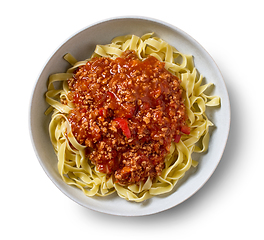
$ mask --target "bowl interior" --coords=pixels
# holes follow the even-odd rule
[[[30,127],[33,145],[40,163],[46,173],[58,188],[69,197],[84,207],[109,214],[129,216],[136,216],[156,213],[170,208],[175,206],[187,199],[200,189],[209,178],[217,166],[220,160],[224,150],[228,135],[230,122],[230,109],[228,96],[224,81],[218,68],[213,60],[207,52],[191,37],[179,29],[171,25],[156,20],[136,17],[121,18],[111,19],[94,24],[79,32],[67,40],[51,57],[42,71],[36,83],[32,98],[30,109]],[[209,146],[209,151],[205,154],[199,157],[200,162],[194,173],[190,172],[181,182],[179,186],[172,193],[165,196],[155,197],[142,203],[138,203],[128,202],[114,195],[105,198],[95,197],[86,197],[79,189],[66,185],[62,180],[57,170],[57,159],[50,141],[48,131],[50,116],[43,115],[48,106],[45,100],[45,93],[47,90],[47,81],[50,74],[66,71],[69,65],[63,58],[64,54],[70,53],[78,60],[82,60],[90,57],[97,44],[107,44],[115,37],[120,35],[133,34],[140,36],[148,32],[154,32],[158,37],[162,38],[175,47],[180,51],[194,56],[195,65],[199,71],[205,78],[205,82],[212,82],[216,85],[212,93],[221,97],[221,108],[211,110],[208,108],[207,113],[210,119],[215,123],[216,127],[213,129]]]

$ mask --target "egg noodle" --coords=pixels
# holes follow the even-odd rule
[[[214,125],[206,116],[205,111],[207,106],[215,106],[220,105],[220,98],[217,96],[210,96],[205,93],[206,89],[213,84],[202,84],[203,76],[199,74],[194,65],[192,56],[183,54],[163,40],[157,37],[153,37],[153,33],[148,33],[140,37],[133,35],[120,36],[113,39],[111,43],[106,45],[97,45],[90,59],[83,61],[77,61],[71,54],[67,54],[63,57],[73,66],[64,73],[59,73],[49,76],[48,89],[46,93],[46,101],[50,106],[46,113],[47,114],[53,111],[49,128],[50,137],[56,154],[58,159],[58,171],[65,183],[78,187],[88,196],[106,196],[115,192],[121,197],[130,201],[141,202],[154,196],[170,192],[178,182],[192,166],[196,167],[198,162],[192,159],[192,153],[195,152],[201,153],[207,151],[209,142],[209,127]],[[94,57],[108,57],[113,59],[120,56],[125,50],[134,50],[139,58],[143,61],[149,54],[155,57],[160,61],[165,62],[165,68],[180,79],[183,90],[183,96],[188,116],[188,125],[191,129],[190,135],[183,135],[178,143],[172,142],[169,153],[165,158],[165,166],[161,175],[152,180],[149,177],[146,182],[141,182],[124,187],[115,182],[114,178],[98,171],[95,166],[91,163],[85,152],[86,146],[79,144],[73,135],[70,124],[67,118],[68,113],[74,108],[74,104],[67,97],[69,90],[67,80],[72,77],[75,69],[85,64]],[[61,82],[63,86],[59,89],[55,88],[56,82]],[[67,104],[61,104],[61,99],[66,100]]]

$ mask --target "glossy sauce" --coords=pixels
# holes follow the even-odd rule
[[[154,57],[150,56],[144,61],[139,60],[134,52],[128,51],[115,60],[103,57],[93,59],[77,69],[73,77],[68,81],[70,90],[69,99],[74,103],[76,108],[70,112],[69,117],[73,133],[79,143],[87,146],[90,161],[102,172],[114,176],[116,181],[123,185],[127,185],[144,181],[149,177],[152,179],[161,174],[164,167],[164,158],[168,153],[172,141],[179,141],[182,134],[189,134],[189,129],[186,123],[187,118],[179,79],[164,68],[164,63],[160,62]]]

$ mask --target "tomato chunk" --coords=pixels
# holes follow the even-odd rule
[[[188,135],[190,134],[190,127],[186,126],[182,126],[181,128],[181,132]]]
[[[180,140],[181,138],[181,135],[176,135],[174,140],[177,144]]]
[[[115,118],[114,121],[116,121],[121,129],[122,129],[123,132],[126,137],[129,138],[131,137],[131,133],[129,128],[128,125],[127,119],[123,118]]]
[[[100,108],[99,111],[100,116],[105,117],[106,117],[107,113],[106,109],[102,108]]]

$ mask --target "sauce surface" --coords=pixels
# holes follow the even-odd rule
[[[148,177],[152,179],[160,175],[164,167],[164,157],[168,154],[172,141],[179,141],[181,134],[189,134],[190,130],[186,124],[187,117],[181,91],[180,80],[165,69],[164,64],[151,55],[144,61],[139,60],[133,51],[125,51],[121,57],[114,59],[102,57],[93,59],[77,69],[72,78],[68,80],[70,90],[68,97],[75,105],[75,109],[69,113],[68,117],[74,135],[79,143],[87,146],[89,150],[89,158],[99,171],[114,176],[116,181],[122,185],[126,185],[146,181]]]

